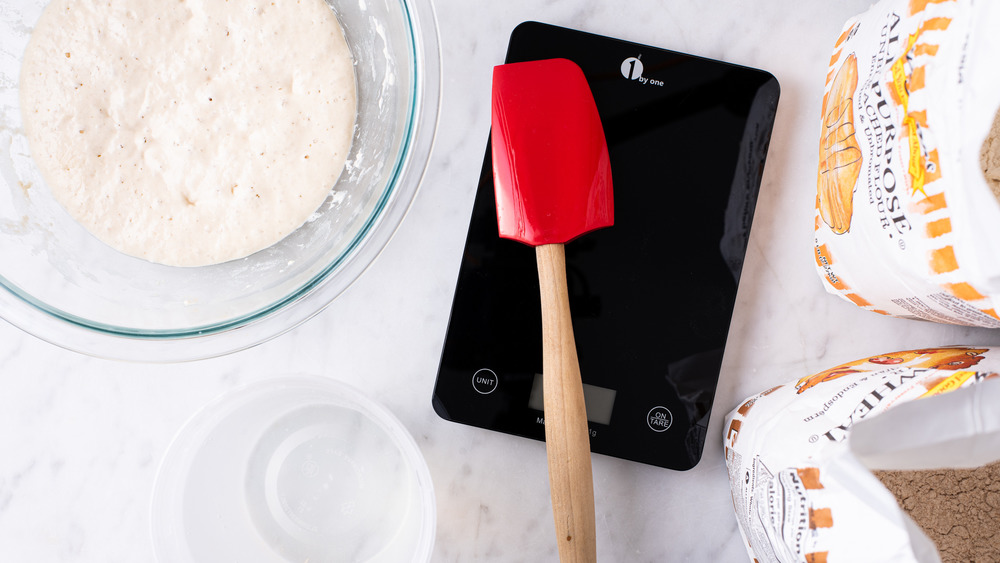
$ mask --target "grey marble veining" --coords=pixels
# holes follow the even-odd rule
[[[521,21],[536,20],[769,70],[781,83],[781,98],[704,459],[693,471],[674,472],[601,456],[593,457],[600,561],[613,562],[746,562],[733,511],[721,447],[721,418],[743,398],[769,386],[870,354],[931,345],[996,342],[992,332],[893,319],[864,312],[825,293],[813,269],[812,250],[818,120],[827,61],[844,20],[869,6],[868,0],[834,2],[778,0],[768,2],[635,0],[630,2],[506,0],[502,2],[436,1],[443,61],[442,100],[439,134],[425,180],[401,229],[368,272],[322,313],[299,328],[263,345],[223,358],[178,365],[127,364],[94,359],[64,351],[0,322],[0,562],[152,562],[148,506],[156,469],[175,432],[206,402],[239,384],[288,373],[314,373],[347,381],[389,407],[411,431],[425,456],[435,484],[438,518],[434,562],[501,561],[557,561],[543,444],[445,422],[432,413],[430,399],[461,253],[488,132],[491,66],[502,62],[510,31]]]

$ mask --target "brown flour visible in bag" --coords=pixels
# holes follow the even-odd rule
[[[989,134],[984,141],[980,151],[980,165],[982,169],[984,177],[994,195],[1000,200],[1000,111],[998,111],[991,126]]]
[[[1000,461],[974,469],[949,469],[910,471],[875,471],[874,473],[893,494],[901,506],[937,546],[943,563],[1000,563]]]

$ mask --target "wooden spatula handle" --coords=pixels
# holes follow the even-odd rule
[[[543,334],[543,380],[545,431],[552,504],[561,563],[596,561],[595,511],[589,434],[581,376],[574,337],[568,297],[564,247],[561,243],[535,247],[540,285]]]

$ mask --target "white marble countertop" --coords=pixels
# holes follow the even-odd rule
[[[291,372],[321,374],[351,383],[391,408],[415,437],[429,465],[435,484],[438,520],[433,561],[556,561],[544,444],[442,421],[432,410],[430,400],[488,129],[491,66],[502,62],[510,31],[521,21],[535,20],[764,69],[778,77],[781,97],[705,454],[695,470],[676,472],[602,456],[593,457],[600,561],[746,562],[732,506],[721,444],[722,417],[745,397],[770,386],[847,361],[892,350],[947,344],[998,342],[995,332],[880,317],[826,294],[813,268],[812,247],[818,120],[826,67],[835,38],[848,17],[867,8],[869,1],[772,0],[768,2],[636,0],[626,3],[590,0],[570,2],[436,0],[443,59],[443,103],[437,142],[422,189],[398,233],[368,273],[317,317],[267,344],[222,358],[177,365],[142,365],[94,359],[54,347],[0,322],[0,562],[152,562],[149,504],[154,475],[171,439],[189,416],[217,395],[240,384]]]

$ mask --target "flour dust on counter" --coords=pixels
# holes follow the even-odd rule
[[[28,43],[20,79],[21,105],[32,156],[57,200],[98,239],[127,254],[168,265],[199,266],[241,258],[276,243],[304,223],[329,194],[344,167],[353,136],[356,112],[356,90],[352,56],[336,15],[323,0],[222,2],[199,0],[166,3],[156,0],[54,0],[45,10]]]

